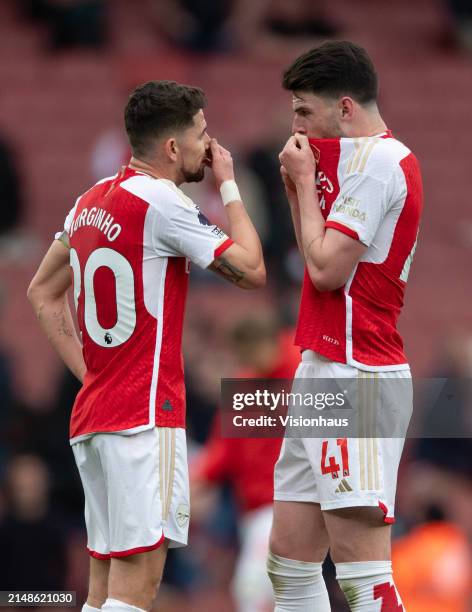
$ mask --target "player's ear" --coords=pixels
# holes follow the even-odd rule
[[[351,120],[353,116],[354,110],[354,102],[351,98],[347,96],[343,96],[338,102],[338,107],[340,115],[342,120]]]
[[[164,145],[164,150],[167,157],[173,162],[177,161],[179,149],[178,148],[177,142],[175,137],[170,137],[165,140]]]

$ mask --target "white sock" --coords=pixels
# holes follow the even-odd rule
[[[82,612],[100,612],[101,609],[100,608],[96,608],[91,606],[86,603],[85,603],[82,608]]]
[[[336,563],[336,576],[340,586],[344,593],[349,604],[351,612],[377,612],[381,610],[388,610],[388,612],[405,612],[401,599],[393,581],[391,561],[368,561],[364,562]]]
[[[306,612],[310,611],[323,612],[331,612],[329,599],[322,573],[322,564],[298,561],[284,558],[269,552],[267,564],[267,569],[273,588],[276,606],[274,612]]]
[[[105,603],[100,610],[107,610],[111,612],[146,612],[145,610],[118,600],[108,598]]]

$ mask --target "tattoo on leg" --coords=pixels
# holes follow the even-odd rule
[[[244,273],[226,260],[225,258],[220,256],[216,258],[209,268],[225,278],[231,282],[236,284],[241,281],[244,277]]]

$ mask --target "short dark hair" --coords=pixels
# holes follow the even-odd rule
[[[125,125],[133,154],[137,156],[146,156],[150,151],[156,139],[172,131],[178,131],[190,127],[193,122],[193,117],[198,111],[206,106],[206,100],[204,92],[198,88],[185,85],[172,81],[160,80],[162,81],[150,81],[138,86],[130,95],[125,110]]]
[[[373,63],[365,49],[351,42],[345,41],[330,41],[312,49],[299,57],[284,73],[282,83],[284,88],[291,91],[304,91],[332,98],[348,95],[360,104],[365,105],[376,101],[378,93],[378,84],[377,75]]]

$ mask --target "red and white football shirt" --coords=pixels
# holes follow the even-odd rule
[[[416,243],[423,202],[422,180],[417,160],[408,148],[388,133],[376,137],[328,139],[324,140],[309,139],[317,162],[317,186],[322,213],[326,221],[326,227],[338,230],[365,244],[368,248],[352,273],[345,286],[334,291],[320,292],[315,288],[306,271],[304,282],[295,343],[305,349],[310,349],[330,359],[370,371],[382,371],[408,369],[408,364],[403,349],[403,342],[397,330],[397,322],[403,303],[404,291]]]
[[[95,432],[136,433],[156,426],[185,427],[185,392],[181,344],[184,312],[188,280],[189,260],[205,268],[233,242],[219,228],[211,224],[192,201],[170,180],[159,180],[126,167],[118,176],[102,180],[79,198],[66,220],[64,229],[69,235],[71,265],[74,277],[74,295],[87,370],[83,386],[76,399],[72,413],[70,429],[71,444]]]

